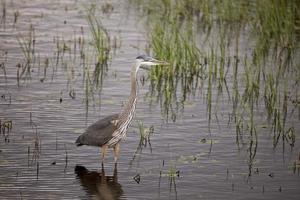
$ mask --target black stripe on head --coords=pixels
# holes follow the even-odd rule
[[[136,59],[140,59],[144,61],[149,61],[153,60],[153,58],[149,56],[145,55],[141,55],[137,57],[136,58]]]

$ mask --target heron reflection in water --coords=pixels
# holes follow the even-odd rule
[[[90,199],[109,200],[116,200],[121,198],[124,199],[124,193],[121,185],[118,181],[117,169],[116,164],[114,169],[113,176],[106,176],[105,173],[103,166],[101,172],[94,171],[90,171],[83,166],[77,165],[76,164],[75,171],[77,177],[80,181],[82,186],[87,193]]]
[[[84,133],[77,138],[76,142],[77,146],[85,145],[96,146],[101,148],[102,156],[102,166],[104,163],[104,159],[108,148],[114,148],[114,160],[116,164],[120,153],[120,141],[125,138],[128,127],[131,122],[134,115],[136,106],[137,98],[137,73],[141,66],[143,66],[168,65],[168,63],[164,61],[160,61],[148,56],[142,55],[137,57],[134,65],[131,70],[131,90],[128,102],[125,105],[122,111],[118,114],[114,114],[101,119],[90,126],[87,129]]]

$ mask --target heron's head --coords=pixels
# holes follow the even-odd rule
[[[138,66],[146,67],[149,66],[164,65],[169,65],[169,63],[167,63],[167,62],[155,59],[149,56],[143,55],[141,55],[136,58],[137,67]]]

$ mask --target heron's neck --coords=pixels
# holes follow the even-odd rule
[[[135,68],[133,66],[131,73],[131,86],[130,99],[131,97],[136,98],[137,94],[137,81],[136,83],[137,79],[136,81],[137,72]]]
[[[122,118],[128,115],[133,112],[134,112],[135,108],[136,101],[137,95],[137,86],[136,79],[138,67],[137,65],[136,65],[132,67],[131,74],[131,90],[129,98],[123,109],[121,113],[121,118]]]

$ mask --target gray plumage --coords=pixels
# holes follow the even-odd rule
[[[118,120],[118,114],[113,114],[115,115],[111,115],[99,120],[93,124],[89,126],[85,132],[77,138],[76,142],[77,146],[85,145],[96,146],[100,146],[100,147],[107,143],[111,138],[112,140],[112,135],[113,133],[117,128],[116,124],[113,123],[113,121]]]

